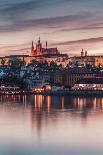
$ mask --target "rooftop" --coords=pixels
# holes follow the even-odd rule
[[[79,84],[103,84],[103,77],[98,77],[94,78],[86,78],[82,79],[76,83]]]
[[[71,74],[93,74],[93,72],[86,68],[85,67],[73,67],[73,68],[67,68],[67,69],[59,70],[58,73],[62,74],[61,73],[71,73]],[[57,73],[57,72],[56,72]]]

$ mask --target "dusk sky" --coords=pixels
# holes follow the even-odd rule
[[[58,47],[58,49],[71,55],[74,54],[79,54],[82,48],[86,49],[90,55],[99,54],[103,54],[103,0],[46,0],[0,0],[0,56],[4,55],[13,54],[18,54],[25,53],[26,55],[31,45],[33,39],[34,45],[40,36],[44,46],[47,39],[49,45],[47,46]]]

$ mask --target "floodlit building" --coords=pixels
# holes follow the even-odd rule
[[[98,77],[96,78],[85,78],[77,82],[72,88],[74,90],[103,90],[103,77]]]
[[[40,37],[37,44],[36,43],[36,47],[35,49],[34,44],[32,41],[31,54],[29,55],[34,56],[46,55],[49,54],[49,55],[52,54],[59,54],[59,52],[57,48],[48,48],[48,44],[46,40],[46,44],[44,49],[40,40]]]
[[[31,51],[30,49],[30,54],[28,55],[12,55],[1,57],[0,56],[0,61],[1,65],[3,63],[6,65],[8,65],[8,62],[12,61],[16,61],[20,60],[26,62],[26,64],[28,64],[34,60],[41,62],[43,62],[47,61],[48,63],[52,61],[57,62],[63,65],[64,67],[67,64],[68,56],[69,55],[60,53],[56,47],[54,48],[49,48],[46,40],[46,44],[44,48],[41,42],[39,37],[38,43],[37,41],[36,47],[34,47],[34,43],[32,41]],[[66,64],[65,62],[66,60]]]
[[[92,56],[88,55],[87,51],[84,51],[82,48],[81,54],[82,55],[78,56],[71,57],[71,61],[73,66],[85,66],[89,64],[90,65],[94,67],[99,67],[99,66],[103,67],[103,56],[99,55],[95,56],[95,55]]]

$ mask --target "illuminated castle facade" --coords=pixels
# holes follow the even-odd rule
[[[45,55],[49,55],[47,54],[52,55],[59,54],[58,49],[56,48],[48,48],[47,42],[46,40],[46,45],[44,49],[40,40],[40,37],[37,44],[36,43],[36,47],[35,49],[34,44],[32,41],[31,54],[29,55],[34,56],[38,56]]]

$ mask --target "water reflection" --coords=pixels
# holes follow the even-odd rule
[[[32,107],[37,110],[43,111],[43,108],[46,112],[50,113],[53,110],[60,109],[58,110],[68,109],[76,111],[78,110],[83,112],[86,111],[90,110],[94,111],[97,110],[95,111],[99,110],[102,111],[103,109],[103,98],[78,98],[80,97],[73,98],[68,97],[60,96],[62,97],[56,96],[46,96],[38,95],[36,96],[32,96],[32,98],[31,102],[33,106]]]
[[[27,109],[31,109],[31,114],[34,115],[38,113],[39,114],[40,112],[41,116],[43,114],[51,114],[54,112],[59,115],[60,114],[64,111],[66,111],[66,109],[69,113],[73,113],[73,114],[87,117],[90,111],[92,114],[92,112],[97,114],[98,111],[99,113],[100,114],[103,110],[103,98],[85,98],[75,97],[61,96],[44,96],[40,95],[24,96],[20,95],[22,96],[0,96],[0,106],[3,107],[12,107],[10,108],[17,107],[21,107]]]
[[[86,98],[74,97],[74,98],[66,96],[51,96],[33,95],[29,96],[0,96],[0,140],[1,138],[0,146],[0,150],[2,146],[6,146],[6,151],[9,155],[7,146],[8,144],[12,146],[13,145],[15,149],[13,151],[11,146],[11,153],[16,153],[17,155],[26,154],[28,151],[28,154],[33,155],[35,151],[37,155],[42,155],[49,155],[53,154],[55,155],[60,154],[69,155],[67,154],[76,155],[85,154],[92,155],[98,154],[103,155],[103,133],[102,135],[103,127],[102,123],[103,117],[103,98]],[[2,155],[1,153],[0,151],[0,155]],[[6,155],[6,153],[2,154]]]
[[[65,96],[47,96],[37,95],[34,95],[30,96],[0,96],[0,106],[3,111],[6,110],[19,108],[20,110],[21,108],[25,110],[26,113],[28,110],[31,116],[31,123],[32,129],[35,125],[37,128],[37,130],[39,134],[43,124],[44,123],[46,122],[46,125],[51,120],[55,121],[54,122],[58,121],[59,116],[61,118],[64,114],[65,118],[65,120],[68,116],[75,117],[81,117],[82,119],[86,118],[85,119],[91,115],[99,115],[102,113],[103,109],[103,98],[82,98],[78,97],[74,98]]]

